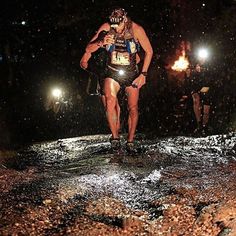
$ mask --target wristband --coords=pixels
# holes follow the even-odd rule
[[[147,72],[142,72],[140,73],[146,77],[147,76]]]

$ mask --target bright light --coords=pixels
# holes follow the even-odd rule
[[[125,71],[123,70],[119,70],[118,74],[119,72],[119,76],[120,74],[121,76],[125,74]]]
[[[26,24],[26,21],[22,21],[21,24],[24,25]]]
[[[198,55],[199,59],[207,59],[209,55],[209,53],[207,49],[203,48],[202,48],[198,50]]]
[[[60,98],[62,95],[62,90],[58,88],[54,88],[52,91],[52,96],[56,98]]]

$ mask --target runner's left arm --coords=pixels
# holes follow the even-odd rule
[[[135,23],[134,30],[134,34],[135,36],[138,40],[145,53],[143,66],[141,72],[147,72],[150,65],[153,53],[153,50],[150,42],[148,37],[147,37],[146,33],[142,27],[136,24]],[[133,84],[137,85],[138,88],[141,88],[146,82],[146,76],[145,76],[142,74],[140,74],[133,82]]]

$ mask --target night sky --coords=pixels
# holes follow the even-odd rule
[[[211,73],[214,96],[210,123],[213,133],[227,132],[235,128],[236,124],[235,106],[236,74],[236,45],[235,41],[236,29],[236,1],[230,0],[200,0],[188,1],[168,0],[110,1],[104,1],[93,0],[89,1],[63,0],[40,1],[34,0],[8,0],[1,5],[0,14],[0,64],[1,82],[0,123],[1,139],[3,144],[11,144],[99,133],[108,133],[103,107],[98,97],[89,95],[94,88],[94,79],[90,88],[88,89],[89,75],[80,68],[79,62],[86,45],[101,24],[107,20],[109,10],[115,6],[125,7],[131,19],[144,27],[154,49],[154,53],[147,85],[142,89],[140,103],[140,119],[138,131],[147,133],[151,131],[156,135],[178,135],[184,121],[175,120],[176,114],[179,114],[178,105],[179,88],[171,89],[169,85],[165,69],[165,64],[179,46],[182,40],[191,42],[193,50],[202,45],[211,49],[211,57],[208,64],[208,68]],[[71,103],[71,107],[55,115],[50,111],[45,111],[45,101],[50,87],[56,84],[62,86],[65,90],[65,99]]]

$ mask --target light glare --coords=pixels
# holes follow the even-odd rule
[[[61,97],[62,96],[62,92],[61,89],[57,88],[56,88],[52,90],[52,95],[57,98]]]
[[[121,75],[121,76],[125,74],[124,70],[119,70],[119,75]]]
[[[199,49],[198,53],[198,57],[201,59],[207,59],[209,55],[209,53],[207,49],[203,48],[201,49]]]

